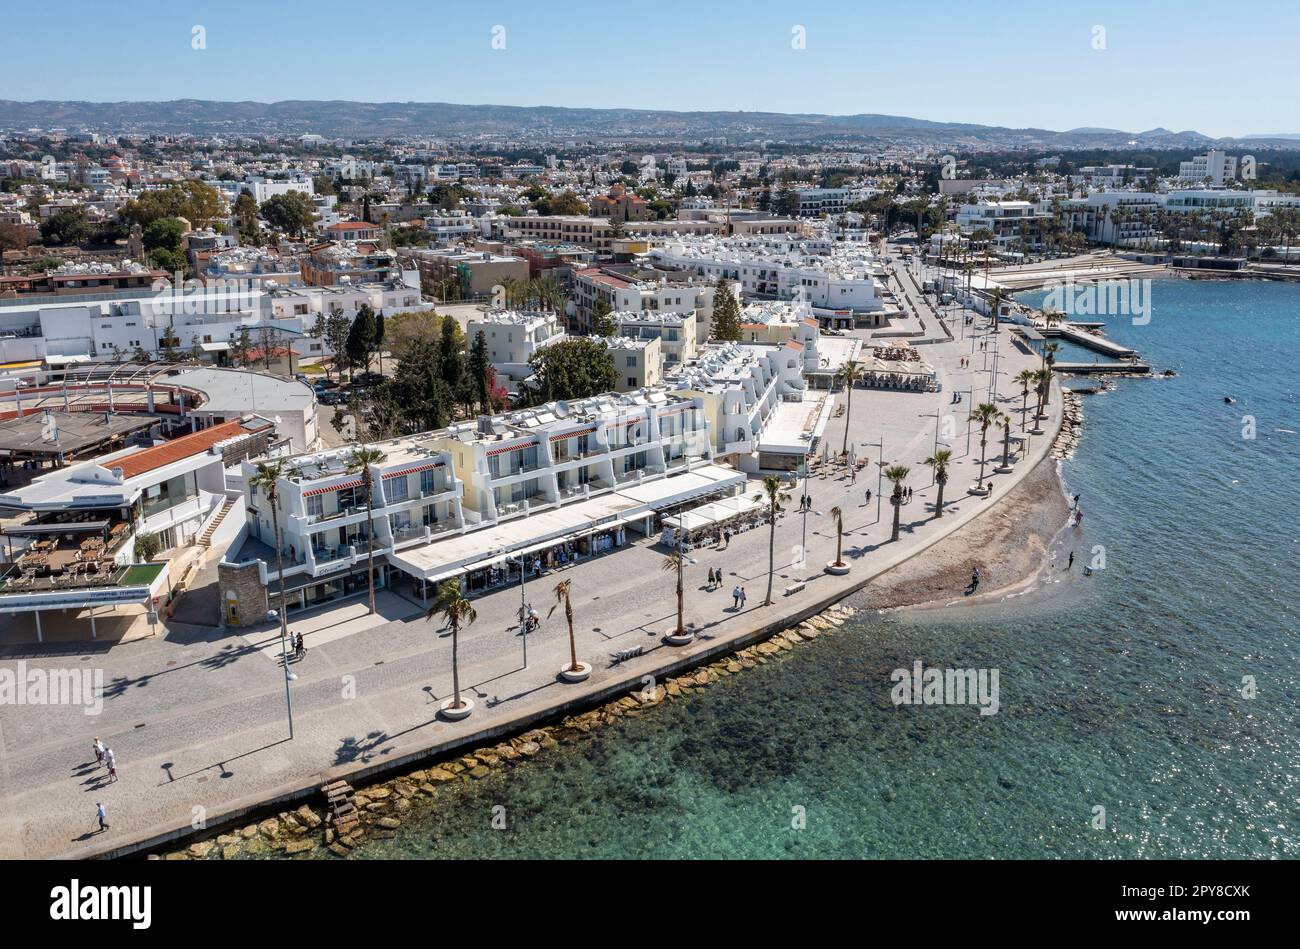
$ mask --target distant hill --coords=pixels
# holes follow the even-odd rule
[[[320,101],[290,100],[270,103],[182,99],[164,102],[0,101],[0,130],[55,129],[209,135],[320,134],[324,136],[373,139],[427,136],[458,139],[498,137],[643,142],[725,137],[729,143],[766,139],[796,142],[836,141],[884,144],[901,141],[957,148],[1100,148],[1145,145],[1163,148],[1198,147],[1217,142],[1232,144],[1233,139],[1216,140],[1195,131],[1174,132],[1160,128],[1138,133],[1102,128],[1079,128],[1062,132],[1035,128],[1018,129],[879,114],[834,115],[728,111],[693,112],[635,109],[592,109],[402,102],[369,103],[339,100]],[[1250,137],[1251,143],[1295,147],[1298,135]]]

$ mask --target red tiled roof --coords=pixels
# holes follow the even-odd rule
[[[106,467],[121,470],[123,478],[131,478],[167,465],[204,452],[221,441],[244,434],[249,434],[249,430],[239,421],[230,421],[178,438],[166,443],[141,450],[135,453],[107,463]]]

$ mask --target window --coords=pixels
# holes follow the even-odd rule
[[[409,496],[409,481],[406,476],[389,479],[386,488],[386,493],[390,502],[396,502],[406,500]]]
[[[307,497],[306,509],[309,516],[314,517],[319,517],[323,515],[323,496],[318,494]]]
[[[437,469],[430,469],[422,472],[420,477],[421,489],[422,494],[434,493],[437,489]]]

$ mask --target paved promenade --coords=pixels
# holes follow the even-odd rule
[[[461,683],[478,707],[463,723],[441,722],[434,712],[451,690],[449,634],[395,594],[384,596],[381,618],[361,618],[354,607],[302,619],[310,651],[293,668],[294,739],[288,739],[283,676],[265,629],[240,636],[217,629],[175,624],[157,638],[120,645],[71,644],[6,651],[0,666],[104,670],[103,713],[91,717],[71,706],[0,706],[0,857],[108,854],[161,833],[217,820],[268,799],[471,738],[486,729],[500,733],[536,719],[563,703],[642,685],[641,678],[820,608],[927,547],[992,505],[1046,455],[1062,409],[1059,391],[1053,391],[1049,420],[1010,474],[993,475],[994,501],[966,495],[978,469],[979,432],[966,437],[971,395],[951,405],[952,391],[975,389],[975,402],[983,401],[990,377],[979,342],[992,343],[995,333],[958,327],[955,340],[923,347],[944,385],[939,395],[855,389],[848,436],[870,465],[854,482],[843,471],[809,481],[815,511],[806,518],[808,565],[791,563],[805,531],[805,517],[793,509],[777,522],[774,606],[764,607],[768,540],[766,527],[737,535],[728,549],[698,549],[688,570],[686,617],[699,634],[689,647],[667,647],[660,639],[674,621],[673,577],[660,569],[665,552],[648,540],[528,583],[525,596],[544,618],[538,632],[529,636],[527,669],[516,624],[520,590],[509,588],[474,600],[479,618],[460,638]],[[589,681],[574,685],[556,681],[569,651],[561,611],[547,618],[557,580],[572,580],[579,656],[596,667]],[[901,509],[902,535],[890,543],[891,507],[877,500],[881,439],[885,463],[910,464],[913,500]],[[1000,408],[1019,426],[1021,395],[1010,379],[1038,359],[1015,351],[1005,328],[999,335]],[[934,520],[930,470],[919,463],[935,449],[936,418],[955,454],[943,519]],[[853,569],[847,577],[829,577],[821,567],[834,557],[835,537],[829,510],[838,504],[845,510],[845,554]],[[120,779],[113,785],[95,764],[90,742],[98,735],[115,751]],[[834,452],[842,444],[846,416],[833,417],[824,439]],[[612,667],[609,655],[638,644],[645,655]],[[96,801],[107,807],[110,830],[94,834]],[[709,566],[727,574],[722,590],[704,589]],[[989,431],[989,473],[1002,451],[999,432]],[[746,587],[748,604],[737,611],[729,594],[735,584]],[[785,598],[783,587],[805,579],[805,590]],[[971,357],[972,368],[958,368],[962,356]]]

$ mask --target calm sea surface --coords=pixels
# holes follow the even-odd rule
[[[393,839],[369,843],[356,856],[385,857],[1276,857],[1300,855],[1300,568],[1300,511],[1295,490],[1300,463],[1300,284],[1161,280],[1153,284],[1150,325],[1107,319],[1109,337],[1134,346],[1156,369],[1174,368],[1175,379],[1121,380],[1115,392],[1087,397],[1081,451],[1062,467],[1069,490],[1081,494],[1086,523],[1063,542],[1077,554],[1074,570],[1043,590],[984,609],[921,611],[865,619],[758,668],[472,784],[450,788]],[[890,702],[890,671],[920,659],[928,666],[999,670],[1000,711],[985,717],[971,706],[899,706]],[[1084,579],[1079,568],[1104,553],[1105,566]],[[1243,439],[1243,416],[1254,417],[1255,438]],[[1254,677],[1254,698],[1242,697],[1243,677]]]

